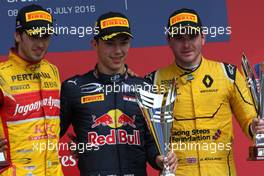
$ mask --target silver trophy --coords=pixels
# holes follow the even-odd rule
[[[242,67],[245,77],[246,77],[248,86],[253,100],[254,106],[260,119],[264,119],[264,90],[264,63],[256,64],[254,68],[255,68],[255,73],[254,71],[251,67],[244,53],[242,56]],[[249,160],[254,160],[252,161],[259,160],[264,160],[264,134],[255,134],[254,137],[254,146],[250,146],[249,149]]]
[[[158,94],[143,90],[144,89],[139,89],[136,94],[137,102],[139,105],[147,123],[149,129],[154,139],[160,154],[166,157],[170,149],[170,144],[171,130],[173,121],[173,117],[172,113],[173,113],[174,104],[176,97],[176,85],[174,79],[169,86],[167,91],[163,94]],[[175,176],[175,174],[170,171],[169,166],[165,165],[160,175],[167,176]]]

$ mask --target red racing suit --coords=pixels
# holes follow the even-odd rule
[[[1,169],[1,175],[6,176],[23,176],[59,176],[63,175],[58,155],[57,145],[59,138],[59,125],[60,121],[59,117],[60,109],[60,102],[59,98],[60,94],[60,83],[59,74],[57,68],[44,59],[35,64],[30,64],[21,58],[11,49],[8,61],[7,61],[0,64],[0,90],[2,97],[0,112],[1,121],[0,128],[1,136],[6,138],[8,141],[8,149],[6,153],[7,160],[10,164],[10,165]]]
[[[182,69],[174,63],[168,66],[150,74],[146,77],[152,80],[154,84],[161,85],[168,85],[173,78],[176,78],[178,85],[177,96],[173,113],[174,119],[172,133],[172,148],[179,159],[179,166],[176,172],[177,176],[236,176],[232,147],[233,139],[232,114],[234,114],[245,134],[249,137],[251,136],[250,125],[256,114],[245,80],[234,65],[212,61],[203,58],[198,68],[193,71]]]

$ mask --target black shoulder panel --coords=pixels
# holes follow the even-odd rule
[[[149,83],[153,84],[155,80],[155,77],[156,71],[154,71],[148,74],[144,77]]]
[[[236,70],[237,70],[236,66],[231,64],[225,63],[223,63],[225,69],[226,75],[227,73],[228,78],[234,81],[235,81],[236,75]]]

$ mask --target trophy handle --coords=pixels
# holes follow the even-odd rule
[[[258,85],[259,89],[258,87],[259,95],[259,118],[262,119],[264,118],[264,106],[263,108],[264,104],[264,63],[257,64],[259,65],[259,85],[258,83],[259,87]]]
[[[259,97],[257,89],[257,81],[256,81],[254,73],[249,63],[247,58],[243,52],[242,59],[242,68],[245,78],[246,76],[246,81],[248,85],[252,99],[253,99],[254,106],[256,111],[259,112]]]

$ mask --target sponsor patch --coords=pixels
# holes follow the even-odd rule
[[[99,92],[97,93],[102,92],[103,92],[103,88],[104,86],[98,83],[90,83],[88,84],[87,84],[80,86],[81,90],[81,93],[92,93]],[[76,81],[73,81],[69,80],[68,82],[69,82],[71,81],[72,83]],[[76,83],[75,85],[77,85]]]
[[[95,94],[97,95],[93,95],[85,96],[81,97],[81,103],[83,104],[87,103],[100,101],[104,101],[104,94]]]
[[[206,88],[207,88],[211,87],[214,81],[212,77],[209,75],[205,75],[202,81]]]
[[[51,109],[57,107],[55,108],[60,108],[60,100],[52,97],[51,95],[50,97],[42,99],[43,100],[36,101],[29,104],[16,104],[15,111],[13,115],[14,117],[17,116],[21,116],[19,115],[25,116],[29,114],[35,112],[33,111],[38,111],[43,107],[48,106],[50,110]]]
[[[10,87],[11,90],[14,91],[19,90],[30,89],[30,85],[28,84],[24,84],[22,85],[15,85]]]
[[[186,160],[187,163],[192,164],[197,163],[197,158],[193,157],[187,157]]]
[[[215,133],[213,137],[211,137],[215,140],[216,140],[220,137],[221,133],[221,130],[219,128]]]
[[[38,20],[42,20],[49,21],[50,23],[52,22],[52,18],[50,14],[44,11],[36,11],[32,12],[26,13],[26,22],[28,22]]]
[[[32,165],[33,166],[25,166],[23,167],[27,170],[31,170],[32,171],[36,169],[36,166]]]
[[[129,27],[129,24],[127,19],[119,17],[112,17],[114,18],[109,18],[101,21],[100,23],[101,25],[101,29],[112,27]]]
[[[95,131],[88,132],[88,143],[92,145],[102,146],[107,144],[108,145],[114,145],[119,144],[124,145],[122,144],[135,145],[141,145],[140,137],[140,133],[139,130],[133,130],[132,134],[130,134],[125,130],[121,129],[115,130],[116,129],[111,129],[110,132],[111,133],[107,135],[99,134]]]
[[[186,21],[190,21],[196,23],[198,22],[198,20],[197,16],[191,13],[181,13],[179,14],[178,14],[170,18],[170,26],[174,25],[174,24]]]
[[[124,95],[123,98],[124,101],[136,102],[136,98],[131,96]]]
[[[101,125],[104,126],[108,126],[111,128],[118,128],[122,126],[129,126],[133,128],[136,128],[135,122],[135,118],[136,116],[134,115],[131,117],[128,115],[122,112],[121,110],[117,109],[111,109],[106,113],[98,117],[97,117],[94,115],[92,115],[94,124],[90,127],[94,128]]]
[[[12,75],[11,78],[13,82],[18,81],[33,80],[38,80],[42,78],[45,79],[51,79],[51,75],[49,73],[45,72],[40,72],[38,73],[30,73],[24,74]]]

